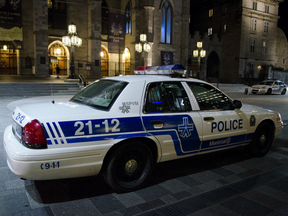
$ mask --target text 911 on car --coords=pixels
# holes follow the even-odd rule
[[[269,150],[273,141],[281,132],[283,124],[279,113],[259,107],[243,104],[239,101],[232,99],[215,87],[201,80],[154,75],[135,75],[100,79],[83,89],[70,100],[26,105],[21,105],[15,109],[12,116],[14,123],[6,128],[4,134],[4,145],[7,155],[7,163],[12,172],[24,179],[43,180],[81,177],[102,174],[109,185],[117,191],[128,191],[135,190],[143,186],[151,174],[154,164],[185,157],[222,150],[239,146],[245,146],[256,156],[264,156]]]
[[[279,80],[265,80],[257,84],[252,86],[251,89],[252,94],[258,94],[256,93],[264,94],[268,94],[268,95],[273,93],[273,94],[277,93],[276,94],[282,93],[280,94],[285,95],[287,90],[287,85],[282,82]]]

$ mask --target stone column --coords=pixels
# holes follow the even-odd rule
[[[182,31],[181,38],[181,44],[180,63],[188,69],[188,58],[190,53],[189,52],[189,26],[190,8],[190,0],[183,0],[182,5],[182,14],[181,19],[182,17],[181,24],[181,33]]]
[[[100,54],[101,50],[101,4],[102,0],[88,0],[88,48],[87,52],[88,57],[88,61],[91,62],[91,71],[89,77],[97,79],[101,78],[101,58]]]
[[[49,67],[48,46],[48,11],[47,0],[33,0],[34,29],[34,54],[35,64],[34,62],[35,70],[35,76],[38,77],[49,77]]]

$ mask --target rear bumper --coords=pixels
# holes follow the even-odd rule
[[[4,146],[7,157],[7,163],[11,171],[21,178],[36,180],[42,180],[57,179],[90,176],[98,174],[101,169],[104,157],[109,148],[106,149],[101,146],[96,145],[90,146],[74,147],[46,149],[30,149],[23,146],[14,136],[11,125],[4,130]]]

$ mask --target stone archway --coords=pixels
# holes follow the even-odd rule
[[[212,51],[208,57],[207,62],[207,71],[206,78],[208,82],[218,82],[220,81],[219,77],[220,73],[220,60],[218,55],[214,50],[213,53]]]

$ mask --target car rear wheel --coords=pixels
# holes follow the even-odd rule
[[[265,122],[263,123],[261,123],[256,130],[255,134],[254,134],[252,142],[249,144],[248,149],[254,156],[261,157],[267,154],[271,147],[273,139],[273,129],[271,125],[269,123]]]
[[[286,93],[286,88],[284,88],[281,93],[283,95],[287,94]]]
[[[270,95],[272,93],[272,89],[268,89],[266,94]]]
[[[106,166],[103,174],[105,179],[109,186],[116,190],[120,192],[126,192],[134,190],[139,188],[143,186],[151,174],[154,165],[152,152],[150,150],[144,143],[137,141],[128,142],[116,149],[108,157],[106,161]]]

